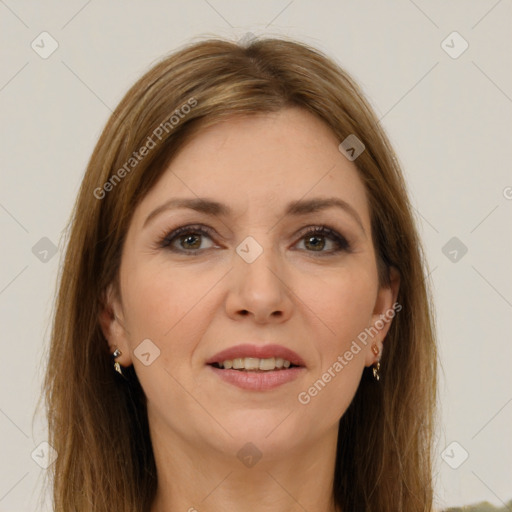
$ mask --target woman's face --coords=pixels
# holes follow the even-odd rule
[[[147,398],[150,428],[163,437],[168,434],[201,447],[235,454],[248,440],[269,457],[310,444],[335,431],[358,386],[363,369],[377,361],[371,344],[381,347],[389,322],[374,337],[362,334],[392,308],[397,289],[379,289],[375,254],[371,236],[369,205],[355,165],[337,149],[340,142],[320,120],[300,108],[289,108],[273,114],[234,118],[203,131],[183,149],[134,212],[124,246],[120,271],[121,300],[111,302],[116,318],[104,329],[110,342],[124,353],[118,360],[124,367],[133,364]],[[214,368],[212,361],[274,368],[280,359],[293,359],[286,349],[300,356],[301,368],[250,370]],[[175,207],[168,203],[177,200],[213,203],[205,208]],[[223,356],[216,354],[239,345],[253,345]],[[315,226],[324,226],[332,231],[311,233]],[[189,226],[175,237],[172,231]],[[267,352],[257,350],[273,345]],[[328,199],[330,206],[320,206]]]

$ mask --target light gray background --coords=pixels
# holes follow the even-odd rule
[[[43,419],[31,424],[43,371],[40,364],[49,335],[49,321],[62,248],[60,240],[91,151],[109,115],[131,84],[157,60],[193,38],[217,35],[237,39],[247,33],[290,36],[319,47],[343,66],[360,82],[389,134],[403,166],[427,252],[435,294],[441,361],[440,399],[442,427],[439,433],[436,462],[438,506],[459,505],[486,500],[501,506],[512,497],[512,398],[511,345],[512,281],[510,267],[512,248],[512,186],[511,161],[512,93],[511,40],[512,9],[511,0],[459,1],[328,1],[294,0],[249,2],[229,0],[153,1],[0,1],[2,162],[0,197],[1,266],[0,271],[1,342],[0,371],[0,511],[40,511],[37,501],[44,470],[34,460],[51,452],[37,446],[46,440]],[[455,60],[440,45],[455,30],[470,44],[467,50]],[[33,40],[42,47],[40,32],[48,31],[60,46],[45,60],[30,47]],[[56,256],[39,251],[31,249],[45,236],[60,249]],[[469,249],[465,255],[457,248],[442,249],[455,236]],[[447,39],[452,53],[462,47],[456,39]],[[470,456],[456,469],[463,457],[465,449]]]

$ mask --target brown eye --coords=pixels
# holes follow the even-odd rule
[[[316,235],[309,235],[305,238],[306,242],[305,243],[306,247],[310,248],[311,247],[314,251],[321,250],[325,247],[326,243],[324,238],[323,235],[319,235],[315,234]]]
[[[178,228],[163,236],[158,243],[158,248],[165,248],[173,252],[190,255],[198,255],[203,251],[214,247],[213,242],[213,231],[205,226],[199,225],[191,225]],[[351,252],[351,246],[345,238],[333,229],[325,226],[315,226],[312,228],[308,228],[302,232],[301,237],[307,252],[313,252],[323,256],[326,256],[338,253],[342,251]],[[200,248],[205,239],[211,242],[209,246]]]
[[[179,240],[182,247],[190,249],[199,249],[201,244],[201,234],[193,233],[195,234],[189,234],[181,236],[180,236],[178,240]]]
[[[200,248],[205,238],[211,240],[212,236],[209,229],[203,226],[183,226],[164,236],[160,241],[158,245],[161,248],[166,248],[169,250],[186,254],[197,254],[202,250],[211,248],[213,244],[207,247]]]
[[[325,226],[316,226],[302,233],[302,239],[308,252],[316,252],[327,255],[344,251],[350,252],[351,248],[347,240],[341,235],[332,229]],[[323,250],[327,246],[329,250]]]

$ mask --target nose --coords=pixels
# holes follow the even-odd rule
[[[267,247],[255,260],[250,263],[236,253],[234,255],[233,269],[229,274],[230,284],[229,292],[226,302],[227,313],[231,318],[239,320],[243,317],[252,317],[256,323],[283,322],[289,319],[293,306],[291,286],[286,278],[286,272],[275,251]]]

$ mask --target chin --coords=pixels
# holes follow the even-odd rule
[[[297,423],[297,414],[286,408],[279,408],[275,409],[241,409],[236,412],[224,417],[222,424],[232,437],[224,436],[227,442],[231,443],[236,449],[248,442],[252,442],[262,450],[285,451],[295,446],[300,438],[300,433],[309,430],[306,425]]]

